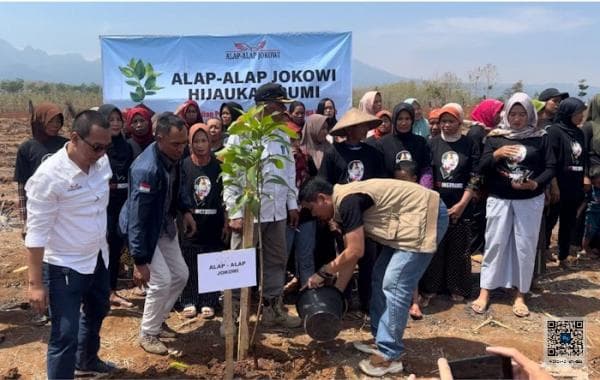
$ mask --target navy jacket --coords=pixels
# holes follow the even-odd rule
[[[169,173],[160,158],[157,143],[152,143],[140,154],[130,167],[128,197],[120,212],[119,221],[121,233],[127,237],[129,252],[137,265],[146,264],[151,262],[161,232],[161,228],[166,215],[169,211],[169,205],[165,205],[165,202],[169,180]],[[181,191],[172,195],[176,198],[177,209],[181,211],[189,211],[192,207],[191,200],[186,192]],[[176,170],[180,173],[180,163],[176,162]]]

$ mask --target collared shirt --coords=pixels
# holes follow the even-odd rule
[[[265,149],[263,152],[263,159],[273,155],[283,155],[288,157],[288,160],[282,160],[284,164],[283,168],[279,169],[272,164],[267,164],[263,169],[264,182],[263,193],[264,195],[261,200],[261,222],[269,222],[285,220],[287,217],[287,211],[290,210],[298,209],[297,200],[297,190],[295,182],[296,177],[294,159],[291,152],[291,148],[286,150],[284,146],[278,142],[274,141],[265,142]],[[223,196],[230,219],[237,219],[243,217],[243,210],[239,210],[235,213],[231,212],[235,205],[235,200],[240,194],[240,189],[232,186],[225,186]],[[227,142],[227,146],[232,145],[239,144],[239,136],[231,135]],[[278,176],[284,179],[287,186],[273,182],[267,182],[275,176]],[[280,136],[289,141],[287,135],[281,133]],[[243,178],[240,174],[240,185]]]
[[[96,265],[98,252],[101,251],[104,262],[108,268],[109,258],[106,238],[107,220],[106,208],[109,200],[109,181],[112,176],[109,161],[106,154],[89,168],[89,173],[83,172],[68,156],[66,146],[42,163],[35,173],[27,182],[25,188],[28,197],[27,208],[27,233],[24,245],[31,248],[44,247],[44,262],[55,265],[68,267],[82,274],[93,274]]]

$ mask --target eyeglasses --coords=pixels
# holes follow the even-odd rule
[[[99,153],[104,151],[104,152],[108,150],[113,145],[111,144],[106,145],[98,144],[92,144],[85,139],[86,138],[81,138],[81,140],[85,142],[95,153]]]

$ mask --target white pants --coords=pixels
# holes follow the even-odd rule
[[[494,289],[500,287],[509,288],[516,287],[522,293],[527,293],[530,288],[533,274],[537,244],[539,236],[541,220],[544,206],[544,193],[533,198],[521,200],[502,199],[490,196],[487,201],[487,223],[485,237],[485,251],[481,268],[481,274],[480,287],[486,289]]]
[[[141,335],[159,335],[162,323],[166,320],[177,299],[185,287],[189,274],[188,269],[184,260],[182,254],[177,238],[161,237],[158,241],[151,263],[148,265],[150,270],[150,280],[148,283],[143,315],[141,325]]]

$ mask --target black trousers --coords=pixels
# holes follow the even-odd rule
[[[557,206],[558,216],[560,218],[558,239],[559,253],[559,260],[565,260],[569,255],[571,243],[575,234],[577,209],[580,205],[582,201],[582,198],[572,199],[567,199],[561,198],[561,199]]]
[[[110,198],[107,210],[107,240],[109,251],[109,269],[110,289],[114,291],[117,286],[117,282],[120,264],[120,259],[125,245],[125,241],[118,231],[118,220],[120,211],[125,199]]]

